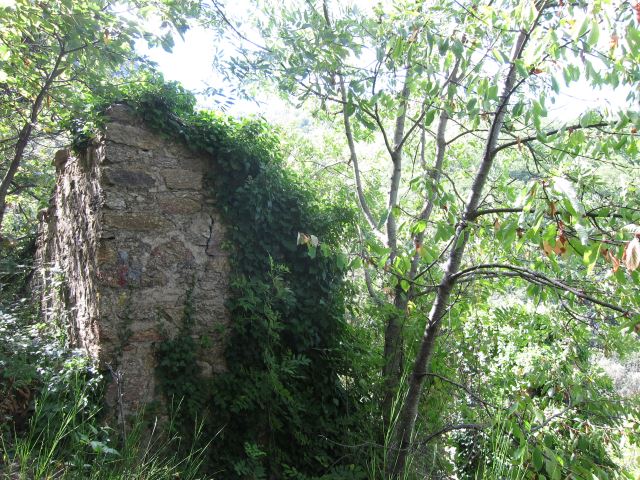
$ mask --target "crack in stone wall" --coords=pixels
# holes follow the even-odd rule
[[[74,156],[65,151],[56,153],[57,183],[50,207],[41,217],[40,236],[37,258],[43,315],[47,320],[67,323],[70,344],[85,350],[102,369],[111,364],[123,374],[124,413],[131,414],[150,402],[162,400],[155,377],[156,361],[153,348],[159,342],[177,335],[183,323],[186,301],[192,302],[192,334],[200,346],[198,362],[205,377],[226,370],[223,353],[224,328],[230,320],[225,305],[228,294],[228,257],[223,248],[225,230],[212,197],[203,186],[209,165],[206,158],[195,155],[184,146],[149,130],[124,106],[117,105],[108,110],[109,119],[102,135],[80,155]],[[107,403],[114,407],[118,397],[113,381],[107,392]]]

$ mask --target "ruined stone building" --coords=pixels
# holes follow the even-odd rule
[[[57,181],[50,208],[42,214],[38,259],[38,275],[44,316],[51,321],[60,321],[60,315],[69,315],[65,320],[71,345],[85,350],[108,376],[107,402],[114,408],[120,391],[122,409],[126,415],[159,398],[160,394],[155,375],[154,344],[176,335],[187,320],[192,325],[190,331],[201,347],[198,363],[205,378],[225,369],[221,339],[229,317],[225,309],[228,283],[228,259],[223,247],[224,232],[211,195],[205,187],[208,160],[195,154],[179,142],[150,131],[124,105],[110,107],[103,134],[77,155],[63,150],[56,154]]]

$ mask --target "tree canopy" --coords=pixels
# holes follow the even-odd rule
[[[480,308],[489,318],[504,315],[495,306],[515,296],[524,306],[510,306],[516,318],[529,318],[533,329],[541,307],[545,309],[546,326],[563,332],[555,341],[582,346],[589,333],[609,348],[630,346],[638,320],[638,269],[637,123],[637,8],[626,2],[414,2],[358,7],[324,1],[283,6],[264,1],[255,27],[262,33],[262,44],[247,43],[227,65],[238,78],[273,84],[286,96],[304,104],[343,129],[355,198],[362,214],[362,240],[351,252],[363,260],[367,285],[373,301],[387,306],[384,330],[384,426],[391,431],[387,474],[395,478],[404,472],[407,453],[413,448],[416,421],[438,408],[422,388],[441,374],[432,366],[445,352],[456,353],[451,337],[483,323],[471,312]],[[528,448],[557,408],[578,409],[586,400],[580,382],[562,390],[549,384],[539,393],[546,397],[542,403],[533,395],[501,391],[516,420],[510,430],[520,441],[515,457],[531,462],[553,478],[573,472],[584,459],[570,462],[559,453],[541,454],[541,447]],[[629,107],[584,111],[574,119],[551,113],[554,102],[581,80],[589,89],[608,87],[628,90]],[[363,142],[381,142],[389,179],[386,187],[377,187],[379,180],[366,179]],[[522,423],[522,414],[540,411],[541,421]],[[244,36],[225,18],[234,35]],[[405,371],[408,386],[399,385]],[[425,330],[416,336],[416,323]],[[538,306],[527,311],[529,301]]]
[[[173,44],[173,34],[186,32],[188,19],[199,12],[198,2],[170,2],[158,1],[122,3],[114,6],[110,1],[71,1],[49,2],[17,1],[0,6],[0,87],[2,94],[0,101],[0,169],[2,176],[0,186],[0,228],[6,211],[8,196],[29,188],[31,182],[20,179],[19,171],[25,159],[33,156],[32,151],[61,132],[61,123],[81,114],[90,96],[116,88],[119,83],[125,82],[125,72],[135,66],[141,67],[146,61],[135,52],[135,41],[144,41],[170,51]],[[160,29],[152,30],[150,24],[154,19],[161,22]]]
[[[229,478],[537,478],[564,479],[632,478],[634,465],[623,463],[624,445],[638,443],[639,396],[623,396],[600,366],[607,357],[622,362],[638,354],[640,327],[640,107],[640,4],[624,1],[466,0],[377,2],[254,0],[245,12],[232,2],[209,3],[157,1],[116,4],[95,1],[39,3],[26,1],[0,8],[0,148],[0,227],[8,198],[21,199],[42,163],[36,147],[68,130],[93,129],[88,105],[115,98],[126,99],[160,129],[206,151],[222,144],[230,158],[217,157],[217,167],[232,171],[218,185],[228,220],[237,226],[231,242],[237,247],[235,295],[230,307],[238,317],[228,354],[236,367],[209,386],[188,377],[190,344],[166,342],[158,350],[165,358],[164,384],[177,396],[197,393],[189,406],[193,417],[205,409],[225,422],[231,447],[214,456],[212,471],[223,467]],[[191,17],[214,29],[229,48],[218,66],[236,90],[248,98],[258,90],[276,92],[294,108],[310,114],[307,123],[268,134],[264,123],[236,122],[194,110],[195,99],[175,85],[129,73],[143,62],[135,53],[135,40],[172,48],[172,32],[184,32]],[[586,109],[565,107],[576,90],[627,95],[625,103]],[[149,32],[148,16],[161,19],[160,31]]]

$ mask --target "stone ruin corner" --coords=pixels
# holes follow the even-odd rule
[[[222,248],[225,231],[211,194],[204,185],[210,164],[206,157],[195,154],[182,144],[151,131],[124,105],[114,105],[108,110],[105,131],[77,156],[64,149],[55,155],[56,185],[49,209],[41,213],[36,278],[44,318],[50,322],[64,322],[70,345],[84,350],[106,375],[108,382],[106,399],[108,405],[129,416],[151,402],[163,401],[156,375],[155,349],[158,342],[175,337],[185,325],[185,306],[190,305],[190,333],[199,344],[198,363],[205,378],[226,370],[223,352],[223,335],[230,318],[225,306],[228,294],[228,256]]]

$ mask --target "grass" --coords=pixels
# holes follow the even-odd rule
[[[527,471],[522,467],[521,462],[514,461],[510,452],[511,440],[508,435],[506,426],[503,418],[499,416],[495,421],[495,425],[491,433],[490,444],[491,460],[489,464],[478,469],[475,476],[475,480],[493,480],[497,479],[508,480],[523,480]]]
[[[134,480],[156,480],[173,479],[195,480],[205,478],[199,474],[204,461],[204,454],[207,447],[197,447],[201,439],[201,429],[197,428],[192,442],[186,446],[178,434],[164,434],[175,430],[171,419],[159,429],[156,421],[150,426],[140,414],[127,432],[126,439],[115,445],[112,438],[125,438],[99,421],[99,408],[91,401],[94,385],[76,371],[71,377],[67,389],[59,391],[45,389],[37,400],[27,430],[20,435],[3,429],[0,439],[0,453],[3,463],[0,467],[0,478],[8,478],[12,480],[43,479]]]

